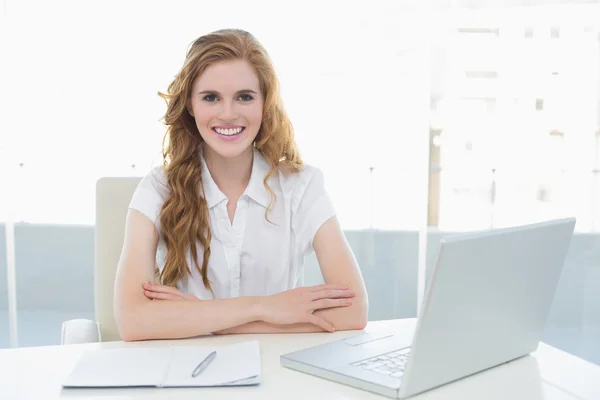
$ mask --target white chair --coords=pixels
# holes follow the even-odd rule
[[[75,319],[63,322],[61,344],[70,344],[120,340],[113,311],[114,281],[124,239],[125,220],[128,208],[132,195],[140,181],[141,177],[106,177],[98,180],[96,187],[94,281],[95,320]]]

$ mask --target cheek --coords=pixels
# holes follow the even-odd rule
[[[260,105],[253,108],[251,115],[251,119],[254,124],[259,125],[261,124],[263,116],[263,109]]]
[[[209,107],[199,105],[194,107],[194,112],[196,124],[199,128],[200,127],[206,126],[211,119],[214,119],[214,111]]]

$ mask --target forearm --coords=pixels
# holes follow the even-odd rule
[[[354,298],[351,306],[347,307],[333,308],[317,311],[314,313],[321,316],[333,325],[336,331],[341,330],[358,330],[363,329],[366,325],[368,317],[368,306],[366,297]],[[265,333],[299,333],[326,332],[322,327],[308,323],[303,323],[280,325],[267,323],[263,321],[254,321],[242,325],[236,326],[215,332],[215,334],[242,334]]]
[[[253,322],[259,319],[259,297],[241,297],[228,299],[188,301],[189,300],[173,301],[149,300],[140,302],[135,306],[128,309],[117,310],[116,315],[119,331],[123,340],[127,341],[161,339],[173,339],[191,337],[209,333]]]
[[[345,330],[359,330],[364,329],[368,321],[368,301],[366,295],[357,295],[352,300],[352,305],[348,307],[332,308],[319,310],[314,313],[322,317],[333,325],[336,331]]]
[[[302,333],[321,332],[325,332],[324,328],[308,323],[301,323],[280,325],[268,323],[263,321],[255,321],[214,332],[216,334],[252,334],[285,333]]]

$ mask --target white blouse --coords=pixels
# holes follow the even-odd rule
[[[269,195],[262,181],[269,170],[269,164],[255,148],[250,182],[237,203],[233,224],[229,219],[226,206],[228,200],[215,183],[202,157],[202,177],[210,214],[211,240],[211,255],[208,265],[208,277],[216,298],[268,295],[295,288],[303,283],[303,268],[305,256],[313,251],[312,240],[321,225],[335,215],[335,210],[324,186],[323,174],[319,169],[306,165],[297,173],[276,172],[269,180],[269,186],[277,196],[273,208],[267,215],[271,223],[265,219],[265,212],[269,202]],[[152,221],[160,232],[159,212],[169,192],[163,166],[153,169],[140,183],[132,197],[130,208],[138,210]],[[188,266],[192,275],[177,283],[178,289],[204,300],[213,299],[210,291],[204,286],[201,276],[192,261],[190,252],[188,252]],[[160,234],[156,258],[157,266],[161,272],[164,267],[166,248]],[[202,266],[203,249],[199,242],[197,246],[198,262]]]

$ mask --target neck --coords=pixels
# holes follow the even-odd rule
[[[231,158],[222,157],[207,146],[204,146],[204,157],[210,173],[217,186],[229,198],[233,198],[241,196],[248,184],[250,179],[252,169],[253,157],[253,149],[250,147],[237,157]]]

